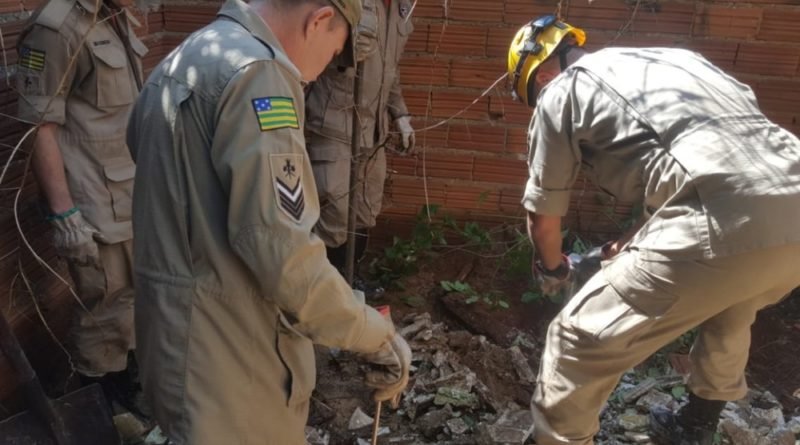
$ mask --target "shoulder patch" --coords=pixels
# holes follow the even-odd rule
[[[270,165],[277,202],[280,209],[294,221],[299,223],[302,219],[305,207],[304,194],[301,173],[304,157],[302,154],[275,154],[270,156]]]
[[[22,46],[19,51],[19,55],[18,64],[19,68],[34,71],[40,72],[44,70],[46,53],[45,51],[39,50],[26,46]]]
[[[252,99],[252,102],[257,119],[259,127],[261,131],[270,131],[285,128],[299,129],[299,122],[293,99],[286,97],[263,97]]]

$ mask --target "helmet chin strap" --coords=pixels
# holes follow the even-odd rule
[[[561,72],[565,71],[568,66],[567,55],[574,47],[573,45],[565,45],[563,49],[558,52]]]

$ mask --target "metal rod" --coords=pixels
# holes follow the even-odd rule
[[[354,82],[354,103],[352,117],[351,162],[348,214],[345,278],[352,287],[355,269],[356,222],[357,213],[356,209],[357,197],[356,190],[360,180],[361,123],[360,121],[359,110],[361,103],[361,80],[363,76],[363,62],[358,62]]]

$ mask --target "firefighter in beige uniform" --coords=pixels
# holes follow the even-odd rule
[[[35,135],[32,166],[49,207],[57,252],[66,259],[83,307],[76,307],[75,321],[70,332],[73,364],[83,377],[98,377],[126,369],[128,351],[134,348],[133,319],[131,200],[135,167],[125,143],[127,117],[141,85],[141,58],[148,50],[135,35],[131,25],[139,25],[124,8],[127,4],[119,0],[97,4],[91,0],[49,0],[32,18],[20,38],[18,68],[19,118],[41,125]],[[96,13],[98,23],[92,23]]]
[[[622,374],[688,330],[699,326],[697,339],[691,351],[690,401],[676,414],[659,408],[650,413],[655,440],[664,445],[711,445],[723,404],[743,397],[747,390],[744,374],[750,341],[750,327],[759,309],[775,303],[800,283],[797,266],[800,250],[800,140],[767,119],[759,109],[752,91],[695,53],[676,49],[655,48],[647,49],[611,48],[588,54],[578,47],[586,40],[583,31],[546,16],[521,29],[509,50],[509,69],[517,95],[536,111],[530,128],[530,176],[522,203],[529,212],[529,231],[540,257],[534,269],[545,290],[552,293],[569,283],[570,262],[561,255],[561,220],[568,208],[571,188],[580,169],[602,189],[623,201],[643,202],[647,217],[640,226],[608,248],[601,270],[571,299],[550,326],[533,402],[537,445],[590,444],[598,428],[598,413]]]
[[[375,310],[358,302],[349,286],[325,258],[324,244],[311,231],[320,214],[316,189],[303,138],[303,81],[313,80],[347,40],[349,23],[357,23],[361,8],[359,0],[332,0],[333,6],[320,6],[319,0],[227,0],[214,22],[191,35],[152,72],[131,115],[128,140],[139,170],[134,206],[135,258],[138,354],[144,391],[152,403],[155,418],[172,442],[181,445],[257,444],[304,445],[304,429],[315,378],[313,342],[367,354],[367,361],[385,366],[368,375],[368,383],[378,387],[377,400],[394,398],[406,385],[411,351],[390,323]]]
[[[368,229],[374,226],[382,205],[386,168],[385,147],[392,129],[400,133],[400,147],[404,153],[412,153],[415,139],[410,116],[401,92],[398,65],[413,25],[410,19],[413,5],[412,0],[363,0],[364,13],[357,29],[356,56],[363,64],[360,105],[358,115],[361,122],[359,172],[359,183],[355,186],[357,223],[356,260],[361,257],[366,247]],[[352,120],[353,116],[355,68],[346,66],[338,57],[311,86],[307,99],[307,147],[320,197],[321,215],[316,231],[328,247],[329,260],[340,269],[344,269],[347,234],[351,163]]]

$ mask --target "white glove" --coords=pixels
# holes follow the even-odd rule
[[[401,135],[402,152],[406,154],[413,154],[415,147],[415,132],[411,124],[411,116],[406,115],[400,117],[395,120],[395,126]]]
[[[83,266],[91,265],[99,267],[100,262],[98,246],[94,236],[99,236],[99,231],[86,222],[78,208],[50,218],[49,219],[54,229],[52,242],[59,256]]]
[[[560,296],[569,299],[572,295],[574,286],[575,272],[574,268],[568,257],[562,255],[562,263],[554,270],[547,270],[539,260],[534,263],[533,272],[540,289],[544,295],[552,299]]]

